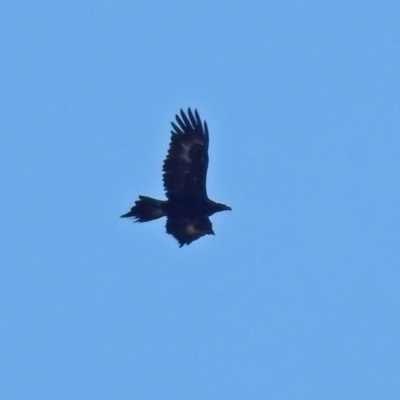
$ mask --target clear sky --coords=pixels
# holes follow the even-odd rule
[[[291,400],[400,399],[400,5],[399,1],[88,1],[4,1],[0,7],[1,89],[0,204],[0,398],[9,400],[100,399]],[[179,250],[178,243],[165,232],[165,220],[139,225],[118,217],[128,211],[139,194],[163,198],[161,166],[169,144],[170,122],[180,108],[196,107],[210,128],[210,164],[207,189],[212,199],[230,205],[233,210],[212,216],[215,236],[207,236]]]

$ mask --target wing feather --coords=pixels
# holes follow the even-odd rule
[[[177,121],[179,125],[183,132],[184,130],[185,132],[186,127],[185,123],[182,120],[179,116],[179,115],[174,116],[176,117],[176,121]]]
[[[193,125],[191,123],[182,109],[181,110],[181,116],[184,122],[185,126],[189,126]],[[190,107],[188,110],[188,114],[190,109]],[[193,126],[195,126],[194,123]]]
[[[174,128],[175,132],[171,132],[171,134],[177,133],[180,134],[184,134],[184,132],[173,122],[171,122],[172,127]]]
[[[189,107],[188,112],[188,116],[189,114],[190,123],[193,125],[191,126],[201,125],[201,122],[199,118],[197,119],[196,120],[194,116],[193,115],[192,111]],[[198,116],[197,109],[196,111],[196,115]]]

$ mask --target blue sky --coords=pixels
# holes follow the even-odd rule
[[[400,188],[400,4],[395,1],[249,1],[243,2],[213,1],[78,1],[4,2],[0,7],[1,84],[0,211],[2,238],[0,242],[0,398],[5,399],[230,399],[234,400],[285,399],[400,399],[400,262],[399,258]],[[119,218],[140,194],[163,198],[161,167],[169,142],[170,122],[180,108],[196,107],[210,128],[210,165],[207,188],[211,198],[230,205],[234,210],[212,216],[215,233],[180,249],[176,241],[165,233],[164,220],[140,225]]]

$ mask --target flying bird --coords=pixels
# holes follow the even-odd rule
[[[180,116],[176,114],[176,122],[171,122],[172,127],[170,144],[168,152],[163,164],[163,181],[167,200],[159,200],[141,195],[129,212],[120,217],[133,217],[136,222],[146,222],[166,216],[166,231],[176,239],[181,247],[189,244],[205,235],[214,234],[209,217],[219,211],[232,210],[229,206],[210,200],[207,195],[206,184],[206,178],[209,158],[208,157],[209,136],[207,122],[203,124],[197,111],[192,112],[189,107],[187,114],[181,109]]]

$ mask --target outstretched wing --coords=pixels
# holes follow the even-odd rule
[[[163,176],[164,186],[168,199],[172,200],[179,199],[192,200],[207,199],[206,184],[206,178],[208,163],[208,149],[209,141],[208,128],[206,122],[202,122],[196,109],[194,115],[189,107],[187,115],[181,109],[180,116],[176,115],[176,124],[172,122],[171,140],[168,153],[163,165]]]
[[[189,218],[179,217],[174,218],[168,217],[166,227],[167,232],[175,237],[179,243],[181,248],[185,244],[187,245],[205,235],[210,234],[214,235],[212,228],[212,224],[209,218],[204,216],[204,217]]]

